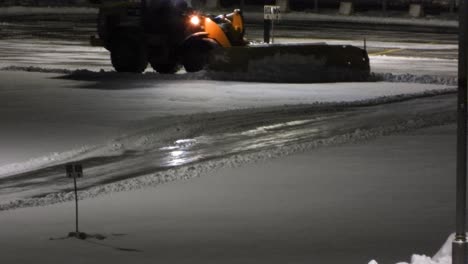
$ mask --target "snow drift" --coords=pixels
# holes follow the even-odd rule
[[[452,242],[453,242],[455,238],[455,233],[451,234],[443,245],[436,254],[432,257],[424,255],[415,254],[411,257],[411,261],[409,262],[399,262],[396,264],[451,264],[452,262]],[[368,264],[377,264],[379,263],[375,260],[371,260]]]

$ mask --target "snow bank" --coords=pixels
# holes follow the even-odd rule
[[[398,82],[412,83],[435,84],[440,84],[453,86],[457,86],[457,77],[447,76],[422,75],[406,74],[381,73],[373,73],[370,80],[375,81]]]
[[[101,69],[97,71],[93,71],[88,69],[76,69],[48,68],[33,66],[8,66],[0,69],[0,71],[23,71],[28,72],[49,73],[64,74],[63,78],[66,79],[93,80],[105,79],[109,78],[114,79],[126,79],[136,76],[136,74],[130,73],[120,73],[113,71],[108,71]],[[140,75],[141,79],[177,80],[205,80],[210,79],[206,76],[206,72],[190,73],[184,72],[186,71],[181,71],[176,74],[160,74],[151,70],[147,70],[146,72]]]
[[[142,75],[142,79],[177,80],[213,80],[234,81],[257,82],[275,82],[277,83],[286,82],[292,78],[297,78],[298,82],[307,82],[307,77],[304,79],[300,72],[290,70],[291,74],[279,74],[274,69],[280,69],[270,65],[266,68],[252,66],[249,72],[226,73],[222,72],[211,72],[203,71],[195,73],[189,73],[182,71],[172,75],[168,74],[159,74],[149,70]],[[55,68],[47,68],[32,66],[25,67],[19,66],[0,67],[0,71],[20,71],[46,73],[50,73],[65,74],[64,78],[68,79],[89,80],[96,80],[108,78],[114,78],[123,79],[135,76],[134,74],[126,73],[118,73],[114,71],[107,71],[102,69],[98,71],[93,71],[86,69],[79,69],[75,70]],[[378,73],[372,73],[369,79],[370,82],[375,82],[382,81],[387,82],[410,83],[433,84],[438,84],[452,86],[457,86],[457,77],[453,76],[422,75],[410,74]],[[285,68],[281,67],[282,71]]]
[[[52,68],[48,68],[33,66],[29,66],[25,67],[21,66],[8,66],[0,69],[2,71],[22,71],[29,72],[48,73],[67,74],[71,74],[75,72],[82,72],[80,71],[88,72],[92,72],[88,70],[74,70],[66,69]]]
[[[456,59],[445,59],[421,57],[388,56],[384,55],[370,55],[371,71],[378,73],[391,73],[400,75],[403,74],[410,74],[418,76],[428,75],[433,76],[445,76],[456,77],[457,75],[458,64]],[[451,51],[447,50],[448,54]]]
[[[409,262],[400,262],[396,264],[451,264],[452,262],[452,243],[454,240],[455,236],[454,232],[453,234],[451,234],[443,245],[436,254],[432,257],[431,257],[424,255],[415,254],[411,257],[411,261]],[[371,260],[368,264],[377,264],[379,263],[375,260]]]

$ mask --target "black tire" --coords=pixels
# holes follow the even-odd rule
[[[177,72],[182,67],[176,62],[163,64],[150,61],[151,67],[157,72],[163,74],[173,74]]]
[[[156,47],[152,47],[150,50],[149,62],[152,68],[157,72],[163,74],[173,74],[180,70],[181,66],[177,60],[176,53],[169,43],[165,45],[160,45]]]
[[[203,70],[206,66],[210,60],[210,52],[212,48],[209,44],[201,40],[197,41],[193,41],[187,44],[183,53],[183,57],[182,61],[184,67],[187,72],[195,72]]]
[[[148,58],[146,48],[144,45],[138,42],[137,37],[135,39],[123,36],[114,38],[111,42],[110,46],[111,56],[111,61],[114,68],[117,72],[123,72],[142,73],[146,69],[148,62]]]

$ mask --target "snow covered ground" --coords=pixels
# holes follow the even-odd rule
[[[453,175],[453,126],[379,139],[374,143],[324,148],[287,158],[269,159],[328,145],[356,142],[399,131],[453,122],[454,95],[425,96],[450,92],[453,86],[407,83],[270,84],[210,81],[195,75],[162,76],[155,74],[117,76],[113,73],[74,72],[68,74],[2,71],[2,144],[2,159],[20,163],[1,167],[4,177],[2,181],[2,200],[4,209],[69,201],[74,197],[69,193],[70,183],[63,175],[63,162],[89,157],[110,158],[111,163],[88,171],[91,165],[85,165],[85,177],[79,183],[88,188],[79,195],[98,198],[82,200],[82,231],[103,234],[108,239],[80,241],[69,239],[47,240],[61,237],[73,229],[73,209],[71,203],[1,212],[0,221],[9,230],[0,242],[6,250],[2,257],[6,262],[29,263],[37,259],[51,263],[61,263],[72,255],[71,263],[124,263],[131,261],[151,264],[155,260],[172,263],[282,263],[286,262],[305,263],[317,261],[324,263],[353,262],[366,263],[372,259],[388,263],[409,259],[412,253],[434,254],[452,229],[451,221],[446,221],[452,214],[452,184],[440,175]],[[145,152],[148,148],[168,154],[168,166],[161,171],[145,176],[105,185],[93,183],[92,175],[113,168],[122,173],[121,166],[132,168],[157,164],[155,156],[142,156],[143,163],[133,163],[129,156],[119,156],[122,150]],[[238,141],[238,135],[261,135],[253,138],[271,144],[250,154],[247,148],[238,155],[219,156],[192,164],[189,158],[204,155],[200,150],[215,150],[211,145],[221,147],[223,141],[215,142],[216,134],[221,139],[236,138],[222,153],[242,143],[250,147],[249,141]],[[418,108],[413,100],[387,106],[378,104],[404,100],[421,96]],[[31,171],[26,181],[15,181],[15,172]],[[59,191],[42,199],[14,199]],[[320,131],[314,145],[307,144],[313,130]],[[47,170],[55,183],[39,176]],[[15,182],[30,189],[23,191],[14,186]],[[282,112],[287,118],[270,119]],[[257,115],[258,119],[244,119],[250,115]],[[210,113],[224,110],[237,110],[233,112]],[[160,131],[166,126],[175,130]],[[295,138],[298,142],[280,141]],[[318,119],[310,120],[315,111]],[[344,107],[345,112],[332,113]],[[27,248],[29,254],[18,254]],[[323,115],[324,109],[333,115]],[[413,213],[422,207],[421,214]],[[367,104],[378,108],[365,108]],[[32,157],[37,159],[20,162]]]
[[[91,239],[84,241],[73,239],[60,239],[74,229],[74,204],[70,202],[50,206],[4,211],[0,215],[2,225],[1,256],[2,263],[211,263],[365,263],[374,259],[381,263],[410,262],[413,252],[430,256],[437,252],[453,229],[454,199],[455,151],[455,126],[448,125],[379,138],[366,142],[323,148],[278,159],[271,159],[240,167],[224,167],[205,173],[200,177],[128,192],[113,193],[93,199],[80,201],[81,230],[88,233],[104,235],[106,240]]]
[[[2,80],[0,92],[2,101],[0,118],[2,125],[0,140],[2,140],[2,154],[0,164],[5,164],[22,161],[54,152],[60,152],[84,145],[93,145],[116,137],[126,132],[133,122],[144,120],[148,118],[248,108],[284,105],[359,101],[410,93],[416,94],[428,91],[450,90],[452,86],[380,82],[376,83],[306,84],[269,84],[199,80],[191,80],[191,75],[184,75],[169,77],[148,73],[143,76],[129,74],[125,76],[109,73],[89,73],[77,74],[62,78],[63,74],[8,71],[1,71],[0,76]],[[197,74],[192,78],[200,78]]]
[[[456,47],[450,43],[406,43],[402,41],[368,41],[374,82],[310,84],[243,82],[235,79],[215,80],[207,73],[187,74],[182,71],[173,76],[158,75],[149,70],[143,75],[111,73],[108,51],[90,46],[80,39],[44,39],[26,34],[0,39],[0,199],[2,263],[103,263],[203,263],[367,263],[373,259],[381,263],[409,262],[413,253],[434,255],[452,231],[454,156],[454,137],[456,61],[452,59]],[[73,207],[70,180],[64,177],[64,163],[78,161],[85,165],[85,177],[79,180],[83,231],[104,235],[105,240],[60,239],[73,229]],[[434,258],[435,263],[445,263],[450,254],[445,251]],[[431,263],[427,257],[416,256],[413,263]],[[329,40],[335,44],[359,44],[355,41]],[[278,41],[303,42],[311,39],[279,39]]]
[[[88,7],[38,7],[16,6],[12,6],[8,7],[0,7],[0,15],[5,16],[29,15],[35,15],[42,14],[40,15],[61,14],[97,14],[99,9]]]
[[[346,23],[358,23],[374,25],[390,25],[413,26],[433,27],[436,28],[440,27],[445,28],[455,28],[459,25],[456,20],[439,19],[438,17],[428,17],[420,19],[399,17],[394,17],[370,16],[362,15],[342,16],[338,16],[335,14],[321,14],[305,12],[282,13],[282,20],[288,21],[305,22],[303,21],[314,22],[319,22],[328,21]],[[248,12],[246,15],[246,19],[250,21],[262,21],[263,17],[261,12]]]

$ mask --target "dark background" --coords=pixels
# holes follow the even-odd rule
[[[0,0],[0,6],[16,5],[35,6],[53,6],[76,5],[85,6],[94,4],[100,0]],[[426,8],[433,9],[441,9],[441,11],[449,7],[450,0],[387,0],[387,5],[388,9],[393,9],[398,10],[407,9],[410,3],[422,3]],[[313,0],[290,0],[290,9],[297,11],[305,11],[314,9],[315,1]],[[349,1],[353,1],[356,9],[380,9],[382,4],[383,0],[346,0]],[[317,0],[318,4],[320,8],[338,8],[340,0]],[[260,6],[266,4],[274,4],[276,0],[244,0],[245,5],[250,6]],[[226,7],[239,6],[241,1],[242,0],[220,0],[221,6]],[[192,0],[192,2],[204,3],[207,0]]]

